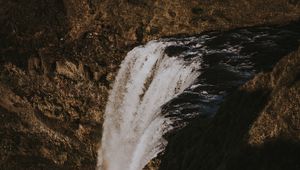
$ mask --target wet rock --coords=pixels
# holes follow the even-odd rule
[[[144,170],[155,170],[159,169],[160,164],[160,162],[161,164],[160,159],[154,159],[150,161],[143,169]]]

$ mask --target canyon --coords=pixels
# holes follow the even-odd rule
[[[97,165],[98,151],[101,146],[105,108],[109,94],[121,63],[129,51],[138,46],[155,39],[173,37],[177,38],[203,35],[210,31],[221,33],[247,27],[283,27],[290,24],[299,25],[300,2],[295,0],[260,1],[256,0],[208,1],[168,1],[118,0],[114,1],[84,0],[34,0],[24,1],[13,0],[0,2],[0,46],[0,130],[0,169],[95,169]],[[197,118],[184,128],[169,134],[165,137],[169,142],[164,154],[149,162],[147,169],[248,169],[278,169],[282,168],[297,169],[299,148],[299,69],[299,42],[278,39],[281,49],[265,51],[263,46],[253,46],[248,51],[255,50],[270,57],[278,56],[260,61],[261,55],[256,57],[265,67],[269,64],[270,68],[259,70],[256,76],[240,88],[236,87],[221,105],[214,118]],[[168,55],[176,55],[177,51],[170,47]],[[216,68],[210,71],[218,71],[222,74],[222,69]],[[204,76],[208,76],[213,73],[208,71]],[[296,26],[294,31],[299,31]]]

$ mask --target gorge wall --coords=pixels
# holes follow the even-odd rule
[[[296,0],[273,0],[262,1],[258,0],[206,1],[168,1],[118,0],[114,1],[82,0],[32,0],[26,1],[11,0],[0,2],[0,111],[0,158],[0,168],[5,169],[38,168],[51,169],[92,169],[96,167],[97,151],[102,133],[103,114],[108,92],[109,86],[113,81],[119,64],[129,50],[134,46],[159,37],[183,34],[196,34],[211,30],[226,30],[240,27],[271,24],[280,25],[299,20],[300,14],[300,2]],[[254,127],[253,134],[257,133]]]

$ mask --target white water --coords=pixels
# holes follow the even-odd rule
[[[173,42],[166,42],[152,41],[144,46],[138,47],[129,52],[122,63],[111,92],[109,98],[106,108],[103,128],[102,145],[98,153],[98,170],[142,170],[145,165],[153,158],[164,149],[166,142],[163,138],[163,134],[172,129],[171,125],[172,121],[164,117],[160,113],[160,107],[165,103],[179,94],[192,84],[195,79],[199,76],[198,70],[201,64],[197,61],[189,62],[184,62],[182,58],[178,57],[169,57],[164,53],[164,49],[168,46],[177,43]]]

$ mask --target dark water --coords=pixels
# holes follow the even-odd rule
[[[201,74],[197,79],[193,86],[187,89],[177,97],[173,99],[163,106],[163,114],[167,117],[173,118],[175,127],[173,132],[185,126],[190,121],[196,117],[212,117],[217,111],[219,106],[226,96],[250,79],[257,73],[270,71],[280,59],[298,47],[300,40],[300,24],[292,24],[287,26],[275,27],[262,27],[238,29],[226,32],[213,32],[193,37],[182,37],[161,39],[164,41],[174,41],[178,44],[166,48],[165,53],[172,57],[183,57],[187,62],[196,58],[201,61]]]

